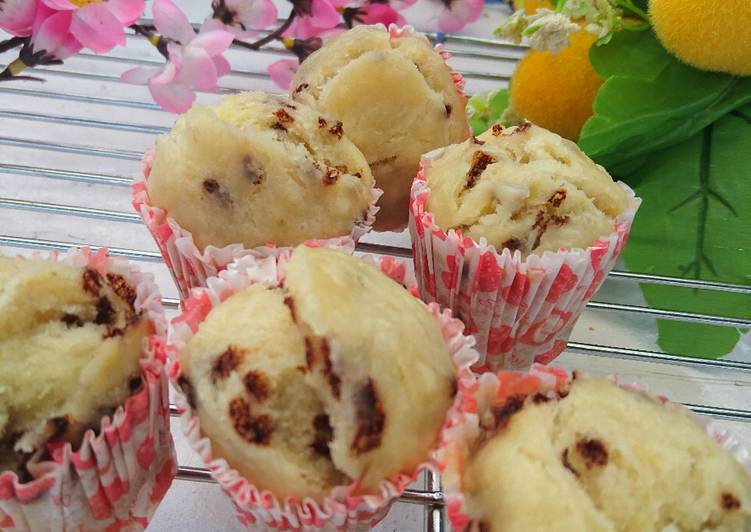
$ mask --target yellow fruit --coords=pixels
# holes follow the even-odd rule
[[[521,9],[522,3],[524,8],[524,9],[527,14],[533,14],[537,9],[542,8],[554,9],[554,5],[548,0],[514,0],[513,4],[515,10]]]
[[[590,63],[588,53],[597,36],[583,30],[571,36],[571,45],[556,54],[546,51],[531,51],[520,61],[510,83],[510,104],[513,112],[521,118],[525,118],[566,138],[576,141],[583,124],[592,114],[592,106],[595,96],[603,81],[595,72]]]
[[[649,0],[649,10],[655,32],[665,48],[685,63],[703,70],[716,71],[746,76],[751,74],[751,0]]]

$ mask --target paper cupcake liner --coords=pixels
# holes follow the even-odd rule
[[[47,448],[53,458],[48,461],[31,461],[27,466],[35,479],[21,483],[14,471],[0,472],[0,529],[12,531],[69,530],[144,530],[176,474],[176,458],[170,428],[167,378],[164,371],[166,326],[160,295],[151,275],[139,272],[123,259],[108,256],[106,250],[100,249],[96,254],[85,248],[79,250],[73,249],[62,255],[54,252],[43,258],[79,267],[88,267],[100,273],[115,273],[123,276],[136,290],[135,308],[144,312],[153,329],[144,348],[141,361],[142,379],[141,389],[129,397],[112,415],[103,417],[98,436],[91,430],[86,431],[79,449],[74,451],[70,443],[49,444]]]
[[[153,160],[153,148],[145,152],[142,161],[142,177],[135,180],[132,186],[133,199],[132,204],[151,233],[178,288],[181,300],[187,298],[191,288],[205,286],[208,278],[215,276],[234,260],[249,255],[260,257],[274,255],[287,248],[269,244],[249,249],[238,243],[222,247],[207,246],[202,253],[196,245],[191,232],[181,227],[165,210],[150,203],[146,182],[150,174]],[[379,207],[375,205],[382,194],[380,189],[372,188],[369,207],[364,220],[354,225],[350,234],[327,239],[312,239],[308,241],[321,246],[353,251],[356,242],[371,229]]]
[[[474,370],[527,369],[535,362],[549,363],[564,350],[573,326],[587,303],[609,273],[626,244],[634,217],[641,201],[626,184],[619,183],[630,199],[629,209],[615,220],[615,232],[599,239],[586,249],[574,249],[529,256],[523,260],[520,252],[504,249],[500,252],[482,238],[478,243],[455,230],[443,231],[436,223],[427,206],[430,193],[425,172],[430,167],[432,160],[443,153],[443,148],[423,156],[411,191],[409,226],[411,234],[414,264],[421,296],[425,301],[436,302],[452,310],[454,315],[466,324],[468,334],[474,334],[481,357],[479,366]]]
[[[435,458],[442,475],[447,517],[457,532],[462,532],[471,528],[472,518],[466,513],[465,498],[460,489],[462,474],[472,443],[480,433],[478,412],[485,410],[488,406],[518,394],[527,395],[531,392],[548,392],[559,391],[570,379],[568,373],[562,369],[534,363],[529,371],[524,373],[508,372],[482,374],[475,383],[461,391],[448,416],[441,433],[441,442],[435,454]],[[667,406],[683,411],[688,418],[700,425],[718,444],[729,450],[751,477],[751,451],[725,430],[717,427],[710,418],[697,415],[681,405],[671,402],[665,397],[648,394],[647,387],[638,383],[620,383],[618,376],[613,375],[608,378],[625,389],[641,393],[658,400]]]
[[[182,314],[173,320],[174,329],[168,349],[170,360],[168,374],[176,390],[176,403],[181,412],[183,430],[189,443],[200,456],[213,477],[233,501],[239,521],[248,528],[267,528],[285,530],[367,530],[381,520],[395,501],[424,469],[434,467],[428,458],[410,474],[397,474],[381,483],[377,493],[366,495],[356,495],[357,483],[337,487],[320,503],[308,498],[300,499],[293,497],[279,498],[270,492],[260,490],[249,480],[243,477],[224,460],[213,456],[211,441],[201,434],[199,419],[192,411],[178,384],[181,371],[177,355],[212,308],[233,294],[255,283],[277,286],[283,281],[285,268],[291,252],[287,250],[274,257],[244,257],[233,263],[216,277],[209,279],[206,288],[194,290],[191,298],[184,302]],[[477,359],[477,354],[472,347],[474,340],[462,334],[464,326],[460,321],[452,318],[449,310],[441,311],[437,304],[431,304],[426,307],[440,321],[443,335],[456,367],[458,389],[464,389],[476,381],[470,367]],[[389,257],[380,258],[364,257],[417,296],[416,284],[407,262]]]

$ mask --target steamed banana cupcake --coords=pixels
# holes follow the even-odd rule
[[[483,238],[497,249],[520,250],[523,256],[562,249],[585,248],[600,237],[614,232],[615,218],[628,208],[630,198],[603,168],[592,161],[572,142],[540,127],[527,124],[505,129],[498,126],[473,139],[449,148],[439,157],[435,159],[425,173],[431,193],[427,208],[434,214],[436,223],[444,230],[457,229],[476,241]]]
[[[481,386],[472,396],[477,402],[477,416],[472,437],[452,441],[454,453],[444,446],[442,458],[447,465],[445,483],[451,500],[460,491],[461,510],[451,516],[459,530],[512,531],[555,530],[563,532],[587,531],[660,532],[669,531],[745,531],[751,529],[751,476],[727,449],[723,448],[685,411],[640,392],[625,389],[610,381],[578,375],[554,390],[532,375],[499,373],[496,388]]]
[[[382,27],[361,25],[331,40],[302,63],[292,82],[292,97],[342,121],[346,133],[365,156],[376,180],[376,185],[384,191],[375,229],[386,230],[402,227],[407,223],[409,191],[422,154],[442,146],[459,142],[469,137],[469,128],[465,111],[466,100],[443,56],[433,48],[425,36],[409,32],[385,31]]]
[[[199,252],[210,246],[221,248],[235,243],[249,249],[270,243],[280,246],[293,246],[309,239],[323,239],[350,235],[356,225],[364,225],[373,197],[373,179],[367,161],[348,137],[347,127],[327,114],[322,114],[299,102],[259,92],[248,92],[226,96],[213,106],[196,106],[179,118],[171,132],[157,139],[151,168],[146,185],[150,204],[160,208],[182,228],[190,232]]]
[[[548,363],[562,352],[576,320],[617,260],[625,244],[640,201],[626,185],[614,182],[605,170],[587,157],[574,143],[528,122],[508,129],[497,124],[479,136],[425,155],[411,192],[410,223],[416,273],[422,298],[449,307],[467,326],[467,332],[473,334],[483,358],[477,370],[526,369],[534,362]]]
[[[0,471],[13,470],[25,477],[25,461],[51,441],[70,441],[76,449],[85,430],[99,427],[102,416],[111,414],[140,384],[139,361],[142,357],[144,342],[149,333],[148,321],[134,306],[136,293],[123,277],[113,273],[102,275],[95,270],[42,260],[0,257]]]
[[[269,491],[280,500],[289,497],[313,499],[319,503],[340,485],[357,494],[376,494],[381,482],[402,473],[410,476],[435,444],[456,389],[456,372],[439,322],[418,299],[373,266],[339,251],[301,246],[293,251],[282,286],[253,285],[238,291],[209,311],[179,353],[180,371],[179,383],[199,420],[201,432],[211,441],[213,457],[222,457],[257,489]]]

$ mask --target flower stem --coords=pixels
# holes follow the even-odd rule
[[[252,43],[249,43],[235,39],[232,43],[241,47],[253,50],[259,50],[260,48],[276,39],[280,38],[283,34],[291,25],[297,14],[295,9],[293,9],[288,17],[280,27],[266,36]]]
[[[22,45],[28,40],[28,38],[18,37],[14,37],[0,42],[0,53],[2,53]]]
[[[643,20],[648,22],[650,19],[648,13],[638,7],[634,4],[632,0],[618,0],[617,5],[622,8],[626,9]]]
[[[144,36],[165,58],[169,59],[169,56],[166,45],[168,41],[148,27],[136,24],[133,24],[129,27],[134,30],[138,34]]]

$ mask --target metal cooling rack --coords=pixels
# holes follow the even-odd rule
[[[151,102],[145,88],[123,84],[117,76],[130,66],[158,64],[162,61],[144,40],[129,36],[129,46],[102,57],[83,53],[52,69],[33,69],[47,79],[47,83],[18,82],[0,83],[0,251],[10,254],[27,253],[32,249],[59,250],[74,246],[108,247],[112,254],[126,257],[157,276],[169,317],[177,310],[176,291],[150,236],[130,207],[130,181],[138,171],[140,155],[157,134],[167,131],[173,118]],[[751,442],[751,357],[735,360],[704,360],[656,350],[654,319],[749,329],[751,321],[725,316],[646,307],[636,283],[660,284],[676,290],[725,291],[751,297],[751,286],[679,278],[615,270],[582,316],[566,352],[556,362],[569,369],[578,368],[599,374],[618,373],[626,380],[634,378],[686,405],[693,411],[713,417],[747,442]],[[236,526],[228,502],[220,497],[212,479],[186,445],[178,428],[174,428],[180,464],[177,480],[151,525],[153,530],[229,530]],[[445,35],[446,48],[453,53],[452,65],[465,75],[468,93],[505,86],[524,47],[477,37]],[[378,530],[445,530],[439,477],[430,474],[402,496]],[[254,89],[278,92],[266,75],[266,66],[284,53],[278,48],[254,53],[232,49],[228,56],[235,69],[224,79],[220,92]],[[357,248],[363,252],[410,257],[408,234],[371,234]],[[199,103],[214,101],[216,94],[199,94]],[[0,64],[7,64],[13,56],[0,53]]]

